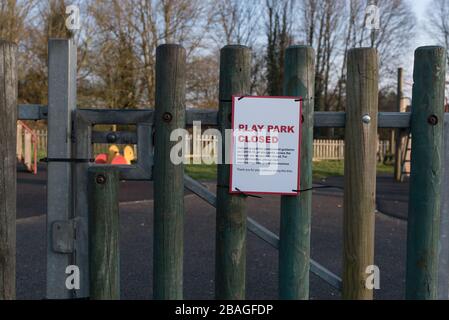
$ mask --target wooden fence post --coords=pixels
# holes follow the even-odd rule
[[[182,164],[178,165],[173,164],[170,159],[170,150],[177,142],[170,142],[170,135],[173,130],[185,127],[185,113],[186,53],[184,47],[169,44],[159,46],[156,53],[156,89],[155,134],[154,203],[154,271],[153,276],[154,290],[154,298],[161,300],[173,300],[182,299],[183,295],[183,235],[184,213],[184,168]]]
[[[17,148],[16,144],[17,124],[17,83],[18,85],[16,58],[17,48],[15,44],[1,40],[0,43],[0,115],[0,154],[3,160],[0,163],[0,300],[15,300],[16,292],[16,186],[16,154]]]
[[[310,237],[312,202],[312,191],[302,193],[297,196],[282,196],[281,201],[281,213],[279,259],[279,294],[281,299],[309,299]],[[303,96],[303,108],[302,113],[304,121],[302,125],[301,152],[301,179],[300,183],[301,189],[308,189],[312,187],[313,130],[314,94],[315,70],[314,51],[312,47],[306,46],[292,46],[287,49],[285,59],[284,94],[288,96]]]
[[[378,59],[377,50],[372,48],[359,48],[348,51],[348,72],[345,141],[344,209],[343,230],[343,283],[342,298],[347,299],[373,299],[373,291],[365,287],[367,277],[366,268],[374,263],[374,233],[375,223],[376,169],[377,126],[378,104]]]
[[[410,182],[408,221],[407,250],[406,295],[406,299],[436,299],[438,290],[438,266],[440,222],[442,167],[444,112],[445,82],[446,68],[446,50],[441,47],[420,47],[415,51],[414,78],[411,125],[412,141],[411,173]]]
[[[443,300],[449,300],[449,120],[445,116],[444,122],[443,143],[444,147],[443,156],[443,174],[441,186],[442,193],[441,196],[441,207],[440,230],[440,243],[441,247],[439,251],[438,276],[438,299]]]
[[[222,156],[219,160],[218,171],[216,234],[216,240],[215,291],[216,299],[223,300],[236,300],[245,298],[246,262],[246,215],[245,196],[229,194],[229,183],[230,171],[229,160]],[[250,86],[251,51],[248,47],[237,45],[228,45],[221,50],[220,71],[219,105],[218,120],[220,133],[227,139],[222,139],[222,150],[227,150],[226,145],[230,143],[225,133],[227,129],[231,129],[231,123],[232,95],[239,94],[249,94]]]
[[[110,166],[101,166],[88,168],[88,194],[89,222],[89,264],[90,298],[96,300],[116,300],[120,299],[120,277],[119,238],[119,204],[118,200],[119,178],[119,172],[118,168]]]

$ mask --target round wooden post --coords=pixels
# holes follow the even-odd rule
[[[185,127],[185,113],[186,53],[184,48],[178,45],[168,44],[159,46],[156,53],[156,87],[155,136],[154,195],[154,271],[153,275],[154,293],[154,298],[160,300],[178,300],[183,298],[183,235],[184,213],[184,168],[182,164],[178,165],[173,164],[170,158],[170,150],[177,142],[170,141],[170,135],[173,130]]]
[[[16,55],[17,49],[16,45],[6,41],[0,40],[0,150],[0,154],[2,158],[0,162],[0,300],[15,300],[16,290],[16,192],[16,167],[17,101],[17,86],[18,82],[17,78]]]
[[[281,217],[279,259],[279,294],[281,299],[309,299],[310,237],[312,202],[312,192],[308,191],[296,196],[283,196],[281,200]],[[302,112],[304,120],[302,125],[300,183],[301,189],[308,189],[312,187],[313,130],[314,94],[315,70],[314,51],[312,47],[306,46],[292,46],[287,49],[285,60],[284,85],[284,94],[288,96],[303,96],[303,108]]]
[[[89,219],[89,266],[90,298],[96,300],[116,300],[120,299],[120,272],[119,243],[119,202],[118,198],[119,184],[119,172],[118,168],[110,166],[103,166],[101,167],[92,167],[88,169]]]
[[[415,52],[413,97],[411,125],[412,141],[411,170],[409,199],[407,250],[406,299],[436,299],[438,291],[438,261],[439,249],[441,194],[443,144],[444,108],[446,64],[446,50],[441,47],[420,47]]]
[[[342,295],[344,299],[373,299],[373,293],[371,289],[366,288],[366,279],[370,274],[366,273],[367,267],[374,264],[374,238],[375,216],[376,176],[377,117],[378,113],[378,58],[377,51],[372,48],[359,48],[348,51],[348,69],[346,121],[345,138],[345,161],[343,239],[343,288]]]
[[[218,165],[217,211],[216,224],[216,253],[215,288],[216,298],[220,300],[233,300],[245,298],[246,258],[246,215],[245,198],[241,195],[229,195],[229,185],[230,169],[229,162],[224,159],[220,159],[223,164]],[[247,46],[230,45],[221,49],[219,97],[219,128],[223,137],[225,137],[225,130],[231,128],[231,123],[232,95],[240,94],[244,95],[249,93],[250,85],[251,51]],[[222,150],[227,150],[226,146],[230,137],[225,138],[222,143]]]

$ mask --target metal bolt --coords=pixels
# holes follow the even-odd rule
[[[432,115],[428,117],[428,122],[429,124],[434,126],[438,124],[438,117],[436,115]]]
[[[106,182],[106,178],[105,176],[100,174],[100,176],[99,174],[96,178],[96,182],[99,184],[105,184]]]
[[[162,117],[163,121],[167,123],[171,122],[173,118],[172,114],[168,112],[165,112]]]
[[[366,124],[369,124],[371,121],[371,117],[367,114],[365,114],[362,118],[362,122]]]
[[[111,143],[115,143],[117,140],[117,135],[114,133],[110,133],[106,135],[108,136],[106,137],[108,142]]]

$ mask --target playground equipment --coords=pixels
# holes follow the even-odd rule
[[[119,233],[117,188],[119,180],[154,180],[154,299],[181,299],[183,290],[183,246],[184,186],[217,209],[216,238],[216,297],[220,299],[245,299],[246,229],[279,250],[279,296],[283,299],[309,299],[309,271],[341,291],[344,299],[373,299],[373,292],[366,288],[367,267],[374,264],[374,223],[375,205],[377,128],[410,129],[413,136],[407,251],[406,299],[448,298],[449,224],[449,170],[443,170],[443,163],[449,162],[449,143],[443,144],[443,127],[445,140],[449,142],[449,118],[443,114],[446,53],[442,47],[423,47],[416,50],[412,113],[378,113],[378,59],[376,50],[371,48],[352,49],[348,53],[347,96],[346,112],[314,112],[314,50],[306,46],[292,46],[286,51],[284,95],[302,96],[304,100],[301,160],[301,195],[282,197],[280,236],[276,235],[246,216],[246,194],[228,194],[229,165],[219,165],[217,196],[184,173],[183,166],[170,162],[170,150],[176,143],[170,140],[171,131],[201,120],[203,125],[219,127],[224,137],[224,130],[230,128],[232,94],[250,94],[251,50],[243,46],[227,46],[221,50],[219,111],[185,110],[186,52],[179,45],[163,45],[157,48],[155,110],[97,110],[76,108],[76,48],[70,40],[49,40],[49,106],[17,106],[15,46],[6,42],[0,42],[1,94],[10,99],[0,100],[3,129],[0,134],[0,152],[14,158],[15,147],[4,141],[15,141],[17,112],[19,119],[38,120],[47,118],[49,130],[48,146],[47,279],[47,298],[58,299],[89,297],[95,299],[115,299],[119,297]],[[313,127],[346,128],[343,242],[343,274],[342,279],[310,258],[310,227],[311,223]],[[10,192],[0,195],[0,239],[0,251],[4,255],[0,261],[0,298],[11,299],[15,296],[15,174],[15,163],[0,162],[0,181]],[[92,143],[138,144],[137,164],[123,166],[95,165],[91,159]],[[137,133],[101,133],[91,130],[94,124],[137,125]],[[81,285],[79,291],[66,289],[66,267],[76,262],[81,271]]]
[[[95,163],[98,164],[102,164],[125,165],[130,165],[135,158],[133,148],[130,146],[125,146],[124,151],[124,155],[122,156],[119,149],[117,145],[111,145],[108,154],[99,154],[95,159]]]

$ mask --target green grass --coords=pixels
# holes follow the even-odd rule
[[[344,172],[344,162],[337,160],[326,160],[324,161],[317,161],[313,163],[313,180],[319,180],[324,179],[331,176],[343,176]],[[186,173],[195,179],[200,180],[215,180],[217,176],[217,170],[216,165],[186,165],[185,168]],[[377,169],[377,173],[393,173],[393,166],[381,164],[378,164]]]
[[[322,161],[315,161],[313,164],[313,180],[319,180],[324,179],[331,176],[343,176],[344,172],[344,161],[340,160],[324,160]],[[389,165],[379,164],[377,166],[377,173],[393,173],[393,166]]]
[[[197,180],[216,180],[217,176],[217,166],[215,165],[196,165],[190,164],[185,166],[185,171],[188,175]]]

